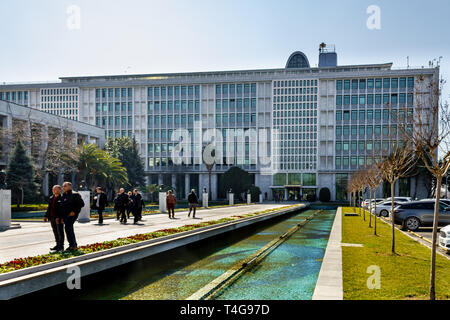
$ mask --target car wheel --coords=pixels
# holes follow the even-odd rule
[[[419,229],[420,225],[420,220],[418,218],[414,217],[410,217],[406,219],[405,224],[406,228],[411,231],[415,231]]]
[[[387,210],[383,210],[380,212],[381,216],[386,217],[390,216],[389,215],[389,212]]]

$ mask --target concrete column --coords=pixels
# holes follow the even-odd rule
[[[260,194],[259,197],[259,203],[263,203],[264,197],[263,199],[263,194]]]
[[[43,179],[42,186],[42,191],[44,195],[44,196],[48,197],[49,195],[49,173],[46,173]]]
[[[250,205],[251,203],[251,194],[247,194],[247,204]]]
[[[0,231],[8,230],[11,226],[11,190],[0,190]]]
[[[191,190],[190,189],[190,174],[185,174],[185,199],[187,199],[188,195],[189,194]]]
[[[203,193],[202,196],[202,205],[204,208],[208,208],[208,193]]]
[[[166,193],[164,192],[160,192],[159,195],[159,209],[161,213],[167,213],[166,198]]]
[[[218,196],[217,183],[218,178],[217,174],[211,174],[211,189],[213,189],[208,191],[211,192],[211,196],[212,200],[217,200]]]
[[[286,200],[288,199],[288,191],[285,187],[284,193],[285,191],[284,200]]]
[[[171,176],[171,186],[172,188],[176,188],[176,176],[177,175],[173,174]]]
[[[90,221],[90,191],[79,191],[78,193],[80,194],[85,204],[83,208],[82,208],[78,218],[78,222],[81,223],[89,223]]]
[[[232,206],[234,205],[234,194],[232,193],[227,194],[229,195],[229,205]]]

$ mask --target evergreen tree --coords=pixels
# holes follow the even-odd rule
[[[139,155],[139,148],[137,144],[135,138],[131,139],[128,137],[118,138],[108,139],[106,146],[107,151],[110,155],[119,159],[127,170],[128,178],[128,182],[130,186],[134,187],[138,187],[145,186],[145,177],[144,166],[141,159]]]
[[[22,194],[24,202],[31,203],[37,199],[37,187],[35,181],[34,169],[32,165],[30,157],[27,154],[23,143],[18,139],[9,161],[6,176],[6,181],[8,189],[11,189],[12,195],[12,202],[16,202],[18,208],[22,202]]]

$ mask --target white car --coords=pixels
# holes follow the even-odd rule
[[[376,211],[375,213],[375,208],[373,204],[372,207],[372,214],[376,215],[377,216],[389,217],[390,216],[390,212],[392,208],[392,202],[390,201],[384,201],[380,203],[377,203]],[[401,202],[398,202],[394,201],[394,208],[398,206]]]
[[[439,236],[439,246],[444,249],[448,251],[450,251],[450,225],[447,226],[443,228],[441,228]]]
[[[384,201],[384,199],[367,199],[363,201],[362,201],[361,205],[364,209],[365,207],[367,210],[372,202],[372,207],[374,204],[374,202],[380,203]]]
[[[394,197],[394,201],[397,202],[409,202],[413,201],[411,197]],[[384,200],[388,201],[391,201],[392,198],[390,197]]]

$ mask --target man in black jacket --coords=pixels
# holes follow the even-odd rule
[[[120,213],[120,223],[122,223],[126,224],[127,222],[126,209],[130,201],[128,196],[123,188],[121,188],[115,200],[115,204],[119,213]]]
[[[97,210],[98,212],[99,219],[98,223],[103,225],[103,212],[105,209],[107,205],[107,197],[105,193],[103,192],[101,187],[97,187],[96,190],[97,194],[95,196],[94,195],[92,208]]]
[[[189,211],[188,217],[190,217],[190,215],[193,209],[193,217],[195,220],[196,208],[199,203],[199,201],[194,189],[192,189],[190,194],[188,195]]]
[[[143,203],[142,196],[139,194],[137,189],[134,189],[130,199],[132,211],[134,218],[134,224],[136,224],[141,220],[142,216],[142,211]]]
[[[50,197],[48,207],[44,219],[45,222],[50,221],[51,225],[55,238],[56,246],[50,249],[52,251],[64,251],[64,231],[63,214],[62,199],[61,195],[62,189],[60,185],[55,185],[52,189],[53,195]]]
[[[80,194],[72,190],[72,184],[69,182],[65,182],[63,185],[62,205],[63,209],[64,220],[66,236],[69,243],[67,250],[77,250],[77,245],[73,226],[78,217],[81,210],[84,206],[84,203],[82,199]]]

